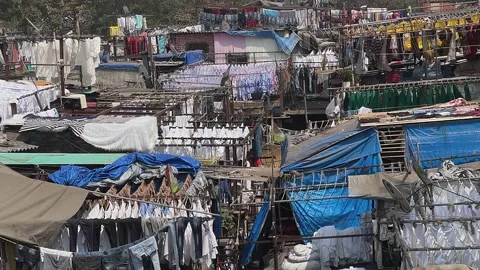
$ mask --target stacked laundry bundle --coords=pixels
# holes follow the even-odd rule
[[[314,270],[321,269],[320,259],[320,255],[318,250],[312,250],[312,244],[308,243],[310,244],[304,245],[296,245],[290,253],[284,260],[281,266],[281,270]]]
[[[362,222],[362,227],[353,227],[342,230],[338,230],[333,226],[326,226],[319,229],[313,236],[321,238],[312,240],[312,248],[318,250],[321,269],[329,269],[333,266],[334,267],[353,265],[372,261],[371,260],[372,256],[371,237],[365,237],[360,235],[368,235],[373,232],[371,222]],[[370,213],[362,214],[362,220],[367,220]],[[351,237],[355,235],[359,235],[358,237]]]

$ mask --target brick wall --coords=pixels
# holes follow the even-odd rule
[[[179,52],[190,50],[204,50],[208,61],[214,61],[215,59],[214,50],[215,52],[214,45],[214,37],[213,33],[178,33],[174,34],[171,34],[170,39],[175,48]]]

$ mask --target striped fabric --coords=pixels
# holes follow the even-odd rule
[[[382,46],[383,44],[381,40],[379,39],[374,39],[372,42],[372,51],[375,55],[379,56],[382,52]]]
[[[26,118],[24,124],[20,130],[20,132],[23,132],[37,130],[42,130],[52,132],[57,132],[64,131],[70,128],[75,135],[79,136],[83,133],[84,125],[92,121],[88,118],[74,118],[70,119],[60,118]]]

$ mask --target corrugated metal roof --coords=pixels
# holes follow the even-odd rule
[[[125,153],[104,153],[86,154],[64,153],[0,153],[0,163],[7,165],[80,165],[106,165],[112,163],[119,158],[125,155]]]
[[[7,141],[6,143],[0,144],[0,153],[6,153],[19,152],[31,150],[39,148],[37,147],[39,146],[29,144],[19,141]]]

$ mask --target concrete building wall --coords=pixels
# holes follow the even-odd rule
[[[170,41],[174,46],[177,51],[180,52],[191,50],[203,50],[206,55],[207,62],[208,61],[214,62],[215,58],[214,54],[215,48],[214,41],[214,37],[213,33],[176,33],[170,35]]]

